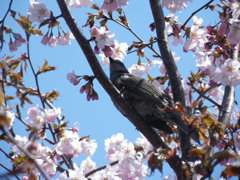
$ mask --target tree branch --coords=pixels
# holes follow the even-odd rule
[[[199,95],[200,96],[196,99],[199,100],[201,96],[202,97],[204,98],[213,104],[219,108],[217,109],[221,109],[221,105],[216,102],[212,99],[205,95],[207,91],[207,90],[203,92],[200,91],[196,88],[194,86],[191,82],[190,84],[194,91],[198,93]]]
[[[107,165],[103,165],[105,166],[102,166],[93,170],[89,172],[85,175],[86,178],[91,175],[97,172],[106,168],[107,168]],[[118,164],[119,161],[115,161],[113,162],[108,165],[113,166],[117,164]]]
[[[157,36],[159,49],[160,50],[163,62],[168,74],[170,83],[171,84],[174,101],[175,102],[180,102],[185,108],[185,98],[183,89],[178,70],[168,43],[167,35],[165,27],[165,19],[162,7],[159,0],[149,0],[156,29]],[[191,147],[190,138],[185,135],[186,134],[181,131],[180,130],[180,135],[181,147],[184,159],[186,156],[188,151]]]
[[[215,0],[210,0],[210,1],[195,11],[194,11],[190,16],[181,27],[181,29],[184,29],[186,25],[190,20],[193,16],[203,9],[205,8],[213,2]]]
[[[165,19],[163,11],[159,0],[149,0],[151,6],[152,12],[154,19],[156,30],[158,41],[159,50],[160,50],[164,65],[167,71],[172,89],[174,100],[176,102],[180,102],[185,106],[184,92],[183,89],[180,78],[180,75],[178,71],[177,67],[170,49],[165,28]]]

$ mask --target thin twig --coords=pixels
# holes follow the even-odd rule
[[[145,46],[139,48],[139,49],[143,49],[147,47],[149,46],[147,45],[151,45],[157,42],[157,40],[155,40],[146,44],[145,45]],[[127,54],[130,54],[134,52],[138,51],[138,49],[134,49],[136,50],[128,51]]]
[[[15,116],[16,118],[26,126],[27,126],[27,124],[21,117],[17,116]]]
[[[8,8],[4,16],[1,21],[1,28],[5,27],[4,26],[4,24],[6,17],[7,17],[9,12],[11,11],[11,7],[13,2],[13,0],[10,0]],[[4,40],[2,37],[1,41],[1,45],[0,49],[2,50],[4,42]]]
[[[12,160],[14,159],[6,153],[1,147],[0,150],[7,158],[8,158]]]
[[[30,65],[32,72],[34,76],[36,86],[38,94],[39,97],[43,108],[45,109],[45,105],[44,100],[41,93],[38,79],[38,76],[34,69],[33,65],[31,61],[30,54],[30,44],[31,43],[27,43],[27,49],[28,61]],[[52,135],[53,139],[55,143],[57,142],[54,131],[53,130],[50,124],[48,123],[47,122],[48,126],[48,127]],[[29,42],[30,38],[30,35],[26,33],[27,41]]]
[[[37,89],[38,95],[39,97],[43,108],[45,109],[45,106],[44,101],[42,95],[40,91],[40,88],[37,74],[34,69],[33,65],[31,61],[30,54],[30,43],[27,43],[27,53],[28,57],[27,59],[30,65],[30,67],[34,76],[35,81]],[[30,40],[30,34],[29,36],[26,32],[27,41],[29,42]]]
[[[0,175],[0,179],[4,178],[2,177],[6,178],[8,176],[15,176],[16,178],[16,179],[20,180],[20,178],[16,175],[17,174],[11,171],[13,170],[11,170],[1,163],[0,162],[0,166],[4,168],[5,170],[9,172],[9,173],[2,174]]]
[[[3,128],[0,129],[5,133],[8,138],[13,144],[17,146],[17,147],[29,160],[33,162],[33,163],[36,167],[40,173],[43,177],[44,178],[47,180],[50,180],[48,176],[37,162],[34,157],[33,157],[29,151],[19,145],[17,141],[12,137],[12,135]]]
[[[214,0],[210,0],[210,1],[201,7],[197,10],[192,13],[191,15],[185,22],[181,27],[181,29],[184,29],[186,25],[194,15],[206,7],[211,4]]]
[[[106,168],[107,166],[107,165],[103,165],[105,166],[102,166],[93,170],[89,172],[85,175],[86,178],[91,175]],[[119,161],[115,161],[109,164],[111,166],[113,166],[119,163]]]
[[[217,85],[213,85],[208,88],[203,92],[201,93],[204,95],[208,92],[215,88],[220,86],[222,84],[215,84]],[[199,97],[197,97],[196,101],[198,101],[202,96],[203,95],[199,95]]]
[[[120,25],[132,33],[139,41],[143,43],[144,41],[133,31],[130,27],[125,25],[118,21],[112,18],[108,18],[108,20],[111,20],[116,23]],[[146,43],[146,47],[147,47],[155,53],[157,57],[162,58],[162,56],[152,47],[151,46],[152,43],[148,43],[147,45]],[[156,42],[155,40],[154,44]]]
[[[221,107],[222,106],[207,96],[206,97],[205,92],[203,93],[196,88],[190,83],[190,84],[194,91],[196,91],[199,95],[212,103],[216,106],[218,107],[219,110]]]

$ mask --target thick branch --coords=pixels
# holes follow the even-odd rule
[[[171,51],[169,45],[166,31],[165,26],[165,19],[162,7],[159,0],[149,0],[156,29],[157,36],[159,49],[160,50],[163,62],[168,74],[170,83],[171,84],[174,101],[175,102],[181,102],[184,107],[185,107],[185,98],[180,76],[175,62]],[[188,150],[192,147],[192,145],[190,141],[190,138],[186,136],[185,132],[180,131],[180,136],[181,148],[184,160],[185,159],[187,159]],[[185,179],[183,171],[181,168],[177,168],[179,169],[174,169],[174,170],[178,177],[178,179]],[[178,161],[179,165],[182,163]]]
[[[230,122],[230,118],[234,104],[235,94],[235,87],[233,86],[226,86],[225,89],[224,95],[221,107],[221,110],[219,112],[219,118],[218,120],[226,124]],[[235,61],[238,61],[239,45],[238,44],[236,48],[233,52],[232,57]]]
[[[157,34],[158,41],[158,45],[160,50],[164,65],[167,71],[171,85],[174,99],[175,102],[180,102],[185,106],[184,92],[183,89],[180,78],[180,74],[179,73],[175,62],[170,49],[165,28],[165,19],[163,11],[159,0],[149,0],[151,7],[154,20]]]

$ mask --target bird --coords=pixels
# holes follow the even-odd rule
[[[189,136],[195,141],[199,143],[199,136],[197,131],[193,130],[192,127],[182,120],[180,113],[170,109],[175,105],[174,104],[172,97],[141,77],[131,74],[125,66],[120,60],[114,59],[110,57],[110,80],[119,91],[124,99],[130,103],[141,117],[147,124],[154,129],[157,129],[166,133],[167,134],[172,134],[173,132],[172,128],[168,124],[176,125],[178,128],[188,136]],[[115,104],[115,105],[124,116],[124,112]],[[170,110],[165,111],[168,107]]]

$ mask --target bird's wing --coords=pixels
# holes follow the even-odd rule
[[[123,87],[129,89],[127,90],[134,92],[132,93],[137,94],[144,98],[148,99],[154,102],[163,104],[165,106],[172,106],[173,103],[172,102],[171,97],[166,94],[162,92],[156,87],[142,78],[129,74],[124,74],[118,79],[118,83],[122,85]]]

